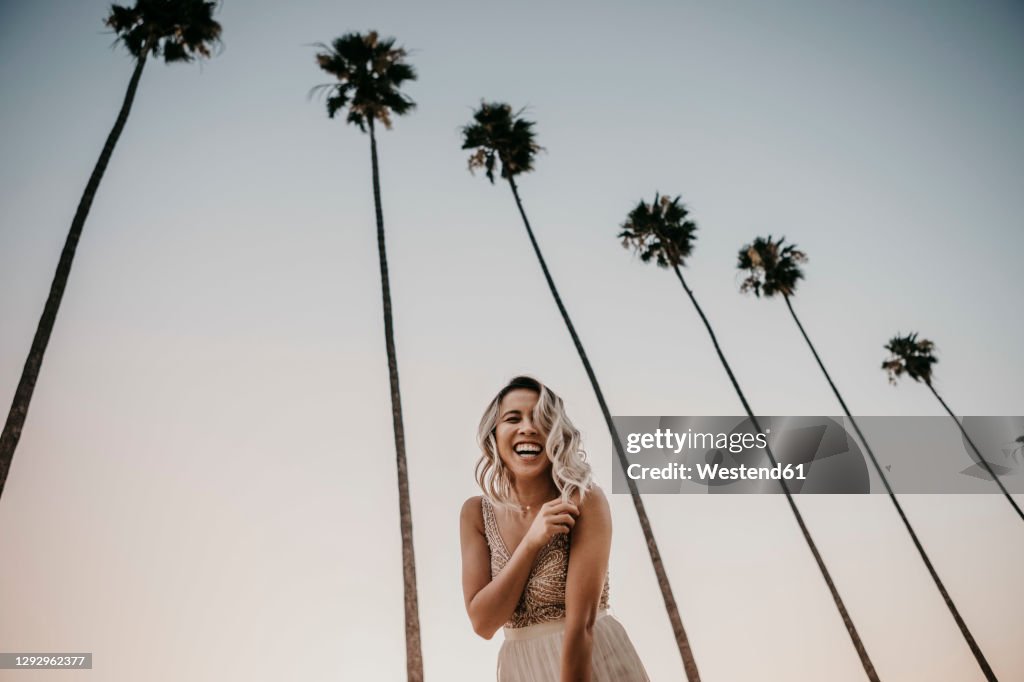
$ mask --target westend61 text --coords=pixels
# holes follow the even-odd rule
[[[676,463],[671,463],[661,467],[647,467],[633,463],[627,469],[627,475],[634,480],[654,479],[671,480],[723,481],[730,480],[806,480],[804,468],[804,464],[778,464],[768,467],[758,467],[743,465],[727,467],[716,464],[696,464],[692,466]]]
[[[626,451],[631,454],[638,454],[644,449],[673,449],[677,455],[683,448],[707,450],[713,449],[726,450],[733,453],[738,453],[751,448],[767,448],[767,433],[771,433],[769,428],[763,433],[700,433],[689,429],[685,432],[675,432],[669,429],[659,429],[653,432],[643,433],[628,433]]]

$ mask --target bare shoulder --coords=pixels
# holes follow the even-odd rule
[[[596,484],[591,484],[587,490],[582,502],[579,501],[579,491],[574,493],[572,500],[580,509],[580,518],[598,518],[610,522],[610,506],[607,498],[601,487]]]
[[[483,526],[482,521],[482,496],[479,495],[468,498],[462,506],[460,514],[460,525],[464,527],[468,526],[479,529],[482,533]]]
[[[597,484],[592,484],[586,491],[580,503],[577,495],[574,500],[580,510],[571,534],[572,538],[572,545],[577,552],[583,551],[582,556],[590,556],[590,551],[607,551],[613,532],[610,505],[604,492]],[[605,550],[598,549],[605,546]]]

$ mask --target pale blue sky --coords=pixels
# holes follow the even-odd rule
[[[374,27],[408,47],[421,78],[407,89],[420,107],[380,137],[382,177],[409,454],[427,675],[434,680],[490,679],[498,643],[476,639],[464,613],[458,575],[457,509],[473,491],[474,430],[482,408],[505,379],[526,370],[559,390],[585,435],[599,482],[610,489],[610,444],[592,394],[533,257],[507,188],[468,174],[458,132],[482,97],[527,107],[546,152],[520,184],[528,212],[614,412],[625,414],[732,414],[740,409],[694,312],[671,274],[638,264],[614,239],[627,210],[656,191],[682,195],[701,229],[688,276],[756,410],[764,414],[834,414],[839,410],[781,302],[741,298],[734,263],[737,248],[758,234],[785,234],[811,256],[795,304],[853,411],[863,414],[938,414],[940,408],[922,386],[889,387],[879,367],[887,338],[914,329],[938,344],[937,387],[964,414],[1024,414],[1020,256],[1024,252],[1023,11],[1016,3],[731,3],[727,4],[429,3],[229,2],[222,5],[224,52],[203,66],[147,66],[132,114],[93,206],[0,509],[0,543],[20,561],[0,566],[0,639],[4,650],[93,650],[98,665],[83,680],[398,679],[402,669],[401,587],[394,473],[367,139],[305,98],[310,87],[326,80],[314,65],[311,43]],[[101,26],[107,2],[0,4],[0,404],[9,405],[75,205],[124,94],[132,63]],[[784,502],[776,498],[657,498],[648,505],[704,679],[862,680],[864,675]],[[883,680],[965,680],[979,674],[887,499],[799,499]],[[908,496],[907,511],[1000,678],[1024,675],[1021,647],[1023,528],[999,496]],[[630,502],[616,495],[611,600],[655,679],[676,679],[681,670]],[[246,656],[236,671],[217,655],[226,649]],[[179,648],[177,662],[153,662]]]

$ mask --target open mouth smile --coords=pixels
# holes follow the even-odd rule
[[[514,445],[513,449],[520,458],[529,460],[537,458],[543,450],[543,446],[534,442],[522,442]]]

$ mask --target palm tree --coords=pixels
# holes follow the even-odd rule
[[[320,44],[316,60],[321,69],[336,78],[337,82],[315,87],[312,92],[326,93],[327,114],[332,119],[347,106],[346,122],[355,124],[363,132],[369,131],[372,175],[385,332],[397,466],[402,550],[408,681],[423,681],[423,671],[411,512],[404,431],[395,344],[381,199],[375,128],[377,120],[390,130],[392,114],[403,115],[412,110],[416,104],[399,90],[402,84],[416,79],[414,68],[405,61],[407,53],[390,38],[381,39],[374,30],[364,34],[352,32],[335,39],[330,45]]]
[[[628,215],[618,236],[625,248],[634,250],[645,263],[654,260],[659,267],[672,268],[707,330],[719,359],[749,418],[758,432],[764,433],[739,384],[721,348],[711,325],[682,274],[681,268],[693,251],[697,228],[696,223],[689,219],[689,212],[678,196],[673,199],[656,193],[654,200],[650,205],[641,200]],[[780,484],[792,512],[824,579],[869,679],[877,682],[878,677],[858,633],[786,483],[780,479]],[[765,448],[772,465],[777,464],[770,448]]]
[[[882,363],[882,369],[887,372],[890,383],[895,385],[900,377],[905,374],[916,381],[924,383],[957,425],[966,440],[978,457],[978,461],[985,469],[996,483],[1018,515],[1024,520],[1024,514],[968,434],[959,420],[932,384],[932,366],[938,362],[933,353],[935,346],[930,340],[925,339],[917,340],[918,334],[912,333],[905,336],[896,335],[886,344],[885,349],[891,353],[890,357]]]
[[[73,218],[29,352],[0,439],[0,491],[1,495],[23,429],[44,356],[67,284],[76,250],[95,195],[130,112],[145,64],[150,56],[162,57],[166,63],[191,61],[196,57],[210,57],[212,47],[219,42],[222,27],[213,18],[216,3],[199,0],[137,0],[133,7],[113,5],[105,22],[136,61],[121,108],[87,183]]]
[[[871,447],[837,388],[812,342],[795,312],[790,298],[794,295],[799,280],[805,277],[799,265],[807,261],[807,255],[793,244],[785,244],[785,237],[774,242],[770,234],[766,239],[759,237],[739,250],[737,267],[748,275],[741,285],[742,292],[770,298],[781,294],[792,317],[844,412],[864,446],[866,451],[913,543],[987,680],[994,681],[996,677],[938,575],[916,533],[911,525]]]
[[[500,174],[509,184],[528,236],[548,286],[585,369],[611,435],[618,459],[624,471],[628,465],[615,425],[594,371],[548,268],[526,214],[516,184],[515,177],[533,169],[534,156],[542,148],[535,142],[534,123],[521,117],[522,111],[514,113],[508,103],[482,103],[473,115],[473,122],[463,127],[463,149],[475,150],[469,159],[469,170],[483,168],[489,181],[494,184],[496,167],[500,164]],[[698,682],[700,677],[657,544],[641,497],[634,480],[625,476],[674,633],[687,678],[691,682]]]

